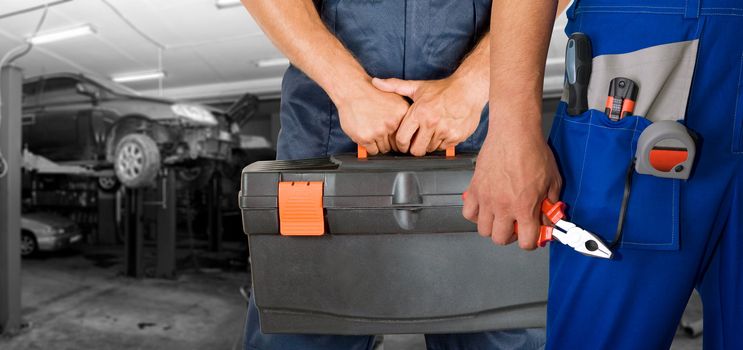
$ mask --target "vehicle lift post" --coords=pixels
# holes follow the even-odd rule
[[[176,185],[175,170],[165,168],[158,178],[156,188],[126,189],[125,230],[125,274],[130,277],[143,278],[145,273],[144,264],[144,213],[145,207],[153,207],[157,212],[157,232],[155,278],[174,278],[176,267]]]
[[[124,216],[125,248],[125,275],[129,277],[138,278],[144,277],[144,256],[143,251],[144,247],[143,243],[144,237],[143,216],[143,189],[134,189],[126,188],[126,196]]]
[[[98,194],[97,207],[98,205],[98,231],[96,237],[96,243],[103,245],[115,245],[117,242],[117,231],[119,228],[117,224],[117,200],[118,192],[114,193],[109,193],[99,189]]]
[[[0,96],[2,105],[0,107],[0,150],[7,163],[8,168],[6,176],[0,178],[0,333],[13,334],[21,330],[21,280],[20,276],[21,260],[20,248],[21,194],[21,149],[22,121],[21,114],[22,92],[22,72],[19,68],[8,66],[0,68]]]
[[[174,278],[176,267],[176,227],[177,223],[176,218],[177,211],[176,206],[176,183],[175,170],[166,168],[161,176],[160,189],[162,196],[162,202],[158,209],[157,230],[157,257],[155,275],[158,278]]]
[[[223,222],[223,217],[221,207],[221,198],[222,192],[221,177],[221,173],[215,173],[209,182],[209,191],[207,197],[208,225],[208,236],[209,242],[208,247],[210,252],[220,252],[222,244]]]

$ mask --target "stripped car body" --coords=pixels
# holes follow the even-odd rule
[[[239,125],[222,111],[208,106],[178,102],[166,99],[142,96],[131,90],[111,82],[86,76],[81,74],[59,73],[27,79],[24,83],[23,106],[23,121],[24,143],[28,150],[58,163],[80,165],[96,169],[114,168],[119,179],[128,187],[141,187],[149,184],[161,165],[193,166],[204,160],[219,161],[229,161],[231,149],[237,145]],[[157,149],[146,151],[158,153],[153,159],[136,159],[138,147],[147,147],[148,142],[134,142],[129,154],[117,155],[117,150],[127,150],[120,144],[128,135],[136,135],[151,140]],[[127,166],[156,167],[151,169],[128,169],[133,178],[127,179],[121,167]],[[146,175],[151,178],[135,178],[139,175]]]

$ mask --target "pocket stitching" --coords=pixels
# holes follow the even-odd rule
[[[580,178],[576,196],[569,214],[576,221],[580,221],[575,216],[574,209],[579,206],[579,200],[582,189],[583,179],[587,154],[587,150],[593,127],[612,130],[616,130],[633,131],[633,136],[629,150],[629,155],[631,160],[634,155],[633,150],[636,146],[633,141],[639,132],[638,128],[640,119],[635,120],[632,128],[615,128],[598,125],[594,123],[598,112],[591,110],[590,116],[588,122],[579,122],[565,119],[565,122],[586,125],[588,128],[580,173]],[[650,243],[646,243],[630,241],[625,241],[622,236],[621,246],[629,248],[634,247],[674,247],[678,236],[677,214],[678,190],[678,180],[673,180],[672,184],[671,223],[672,233],[670,238],[670,242]]]
[[[587,125],[600,128],[612,130],[619,130],[632,131],[636,130],[634,128],[614,127],[609,127],[605,126],[597,125],[593,123],[589,120],[589,122],[580,122],[578,121],[566,120],[566,122],[571,123],[578,124]],[[595,112],[592,112],[591,117],[592,118]]]
[[[676,224],[677,220],[678,211],[676,208],[678,207],[677,203],[678,199],[678,187],[679,183],[678,180],[672,180],[672,186],[671,221],[672,233],[670,242],[650,243],[646,243],[631,241],[624,241],[625,235],[622,236],[621,247],[644,246],[646,247],[653,246],[659,247],[668,246],[674,247],[678,234],[679,226]],[[636,149],[635,136],[640,132],[637,128],[639,124],[639,119],[637,119],[635,123],[635,130],[633,136],[633,140],[630,149]],[[631,152],[631,156],[634,157],[634,152]]]
[[[675,245],[679,229],[677,224],[676,226],[677,218],[677,212],[678,192],[679,180],[673,180],[672,197],[672,212],[671,221],[672,233],[670,242],[652,243],[645,243],[630,241],[625,241],[623,235],[621,245],[622,247],[641,246],[655,246],[659,247],[666,246],[671,246],[671,247]]]
[[[741,98],[743,98],[741,95],[741,83],[743,75],[743,54],[741,57],[741,62],[739,70],[739,76],[736,94],[735,106],[733,118],[733,133],[731,143],[731,153],[736,154],[743,154],[743,147],[740,149],[736,149],[741,145],[736,145],[736,143],[739,144],[743,143],[743,131],[740,130],[743,119],[739,114],[738,108],[741,103]]]
[[[561,133],[557,132],[559,129],[564,119],[564,115],[561,114],[557,114],[555,120],[556,118],[557,125],[553,125],[552,128],[555,132],[555,134],[553,138],[553,146],[555,150],[559,149],[558,145],[560,144],[561,138]]]
[[[589,121],[587,134],[584,148],[579,180],[578,181],[578,186],[572,208],[569,210],[570,217],[574,218],[577,222],[579,220],[574,216],[575,212],[575,208],[579,206],[579,200],[582,189],[583,180],[585,167],[586,162],[588,145],[590,140],[593,125],[594,124],[590,122],[593,120],[595,113],[594,111],[590,111]]]

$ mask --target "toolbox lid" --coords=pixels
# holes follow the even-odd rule
[[[269,234],[278,232],[284,218],[293,217],[304,219],[311,217],[312,227],[319,227],[320,219],[326,223],[325,233],[383,233],[448,232],[471,232],[475,230],[474,225],[461,216],[462,194],[469,184],[475,167],[476,154],[461,154],[454,158],[442,156],[413,157],[409,156],[380,156],[360,160],[354,155],[342,155],[326,158],[292,161],[266,161],[253,163],[243,170],[239,200],[243,215],[244,229],[247,234]],[[314,197],[288,198],[292,191],[284,191],[283,198],[279,190],[282,183],[316,184],[321,191],[312,191]],[[298,206],[302,215],[280,215],[292,211],[282,210],[282,203],[321,203],[321,207]],[[321,235],[320,230],[311,230]]]
[[[333,201],[326,201],[330,197],[350,197],[348,201],[341,200],[342,206],[369,207],[393,205],[392,197],[395,196],[397,204],[407,201],[402,197],[421,196],[453,196],[451,201],[439,204],[461,205],[461,196],[470,181],[475,166],[476,154],[461,154],[454,158],[439,156],[416,157],[387,155],[360,160],[353,155],[340,155],[327,158],[300,160],[258,161],[243,169],[241,182],[240,201],[241,208],[278,207],[276,200],[266,200],[259,197],[276,197],[278,193],[278,183],[287,181],[308,182],[324,182],[325,208],[335,206]],[[370,199],[364,202],[364,197],[386,197],[390,200],[378,200]]]
[[[408,155],[384,155],[363,159],[351,154],[345,154],[337,155],[326,158],[317,158],[298,160],[282,160],[260,161],[252,163],[243,169],[243,174],[248,173],[267,173],[299,171],[304,172],[349,171],[380,171],[384,172],[399,171],[433,170],[456,169],[460,170],[465,169],[474,170],[477,153],[463,153],[453,157],[434,155],[423,157],[412,157]]]

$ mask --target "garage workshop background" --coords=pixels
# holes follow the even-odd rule
[[[237,0],[0,0],[0,52],[3,68],[0,78],[0,145],[10,173],[0,178],[0,349],[241,349],[247,296],[250,288],[249,260],[237,202],[240,169],[254,161],[273,159],[278,132],[281,78],[290,62],[275,48]],[[544,126],[548,128],[563,86],[565,35],[565,17],[556,22],[545,77]],[[699,302],[693,299],[673,348],[701,348],[701,330]],[[377,349],[424,349],[421,335],[378,336]],[[8,157],[14,144],[22,158]],[[136,135],[143,129],[151,131],[146,139]]]

